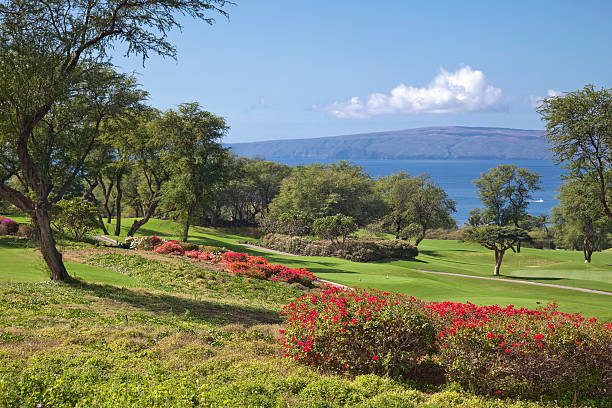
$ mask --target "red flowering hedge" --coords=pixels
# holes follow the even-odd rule
[[[285,356],[330,371],[357,374],[372,373],[382,375],[391,375],[406,378],[420,378],[422,369],[428,364],[421,364],[431,351],[437,334],[432,321],[420,301],[397,294],[362,289],[348,290],[329,288],[321,292],[305,295],[286,306],[281,314],[284,318],[286,327],[283,345]]]
[[[479,393],[538,398],[544,395],[556,400],[568,402],[590,398],[612,397],[612,331],[610,326],[600,324],[594,319],[587,320],[578,314],[567,314],[557,311],[556,304],[535,310],[514,307],[484,306],[447,302],[433,303],[426,306],[442,328],[439,333],[440,358],[449,380],[458,382],[466,388]]]
[[[330,371],[363,374],[371,373],[414,378],[427,378],[432,371],[427,354],[436,353],[432,359],[441,364],[447,378],[476,393],[536,399],[548,398],[569,403],[590,398],[612,400],[612,326],[599,324],[595,319],[587,320],[580,315],[557,312],[556,304],[534,310],[522,308],[491,306],[445,302],[422,302],[414,298],[372,290],[357,289],[353,291],[332,288],[319,293],[305,295],[285,307],[282,314],[285,320],[283,347],[286,357]]]
[[[269,263],[265,258],[248,256],[247,254],[226,252],[222,256],[222,261],[231,272],[236,275],[259,279],[292,283],[299,283],[305,286],[312,286],[314,281],[318,278],[307,269],[291,268],[281,265],[274,265]]]
[[[181,256],[185,254],[185,251],[178,241],[166,241],[160,245],[156,246],[153,251],[157,253],[164,254],[175,255],[179,255]]]

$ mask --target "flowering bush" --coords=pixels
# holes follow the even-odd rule
[[[425,306],[438,323],[441,361],[445,368],[448,379],[458,382],[470,390],[481,393],[536,398],[547,395],[551,398],[570,402],[590,397],[612,396],[612,330],[593,319],[587,320],[577,314],[570,315],[558,312],[554,304],[537,310],[515,309],[512,305],[502,308],[496,305],[480,307],[472,304],[445,302]]]
[[[175,255],[179,255],[181,256],[185,254],[184,250],[181,246],[178,241],[167,241],[162,244],[158,246],[154,249],[154,252],[164,254]]]
[[[12,235],[17,233],[19,229],[19,224],[11,219],[7,218],[6,218],[1,221],[0,222],[0,235]]]
[[[354,374],[362,374],[371,373],[406,378],[418,378],[422,375],[427,364],[422,364],[431,351],[436,339],[436,333],[432,319],[419,301],[411,297],[372,290],[357,289],[353,291],[330,288],[321,292],[305,295],[286,306],[281,314],[285,320],[283,347],[286,357],[326,370]]]
[[[125,242],[130,244],[131,249],[146,250],[153,250],[165,241],[156,236],[144,236],[142,237],[130,237],[126,238]]]
[[[282,265],[271,265],[264,257],[253,257],[246,254],[238,253],[228,253],[222,254],[222,260],[230,272],[238,276],[244,276],[252,278],[275,281],[280,281],[290,283],[299,283],[305,286],[312,286],[313,281],[317,279],[315,275],[304,269],[294,269],[286,267]]]

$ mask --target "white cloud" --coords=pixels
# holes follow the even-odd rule
[[[545,97],[536,95],[530,95],[530,99],[532,108],[536,108],[540,106],[542,102]],[[556,96],[560,96],[563,95],[563,91],[557,91],[552,89],[548,89],[546,97]]]
[[[493,86],[482,72],[478,70],[472,70],[469,66],[465,66],[452,73],[448,72],[441,68],[439,73],[427,87],[418,88],[401,84],[391,90],[389,94],[379,93],[373,93],[369,95],[366,101],[362,101],[357,97],[353,97],[346,102],[335,102],[323,109],[329,113],[340,118],[367,118],[375,115],[388,114],[409,114],[430,113],[434,114],[461,113],[484,110],[494,107],[501,97],[502,90]]]

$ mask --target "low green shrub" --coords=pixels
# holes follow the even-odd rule
[[[196,250],[196,251],[200,249],[198,244],[192,243],[187,242],[177,241],[179,246],[180,245],[183,249],[185,251],[191,251]]]
[[[344,248],[339,250],[333,242],[322,240],[315,240],[305,237],[292,236],[277,234],[267,234],[263,240],[263,246],[273,249],[299,255],[316,256],[335,256],[357,262],[368,262],[386,259],[414,259],[418,254],[418,248],[406,241],[400,240],[377,240],[347,239],[344,244]]]
[[[354,375],[367,374],[387,375],[392,377],[422,379],[421,364],[432,350],[436,339],[436,332],[432,320],[422,306],[422,302],[410,297],[373,290],[343,290],[336,288],[330,288],[321,292],[305,295],[285,307],[282,313],[286,326],[284,332],[283,348],[286,357],[327,371],[345,373]]]

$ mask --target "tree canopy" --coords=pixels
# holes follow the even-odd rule
[[[467,241],[478,243],[484,247],[495,252],[495,260],[494,275],[499,275],[500,269],[505,251],[521,241],[528,241],[531,239],[525,230],[515,227],[490,225],[469,229],[464,232],[463,239]]]
[[[175,48],[167,39],[169,31],[181,27],[177,16],[185,14],[212,24],[211,13],[225,15],[224,7],[231,3],[221,0],[144,0],[136,2],[117,0],[94,1],[82,0],[69,1],[57,0],[36,1],[24,0],[1,0],[0,5],[0,123],[3,151],[3,164],[8,162],[9,170],[4,169],[0,175],[0,196],[31,216],[39,234],[41,252],[54,280],[66,280],[68,275],[56,246],[50,226],[49,214],[51,189],[58,191],[53,200],[59,201],[81,171],[82,163],[91,150],[96,138],[92,126],[71,128],[70,124],[55,119],[68,110],[76,109],[74,117],[88,116],[92,103],[100,95],[103,101],[112,99],[114,85],[123,83],[112,70],[105,76],[105,68],[109,68],[108,50],[118,43],[127,46],[126,55],[137,54],[145,60],[151,53],[175,57]],[[32,194],[26,194],[5,182],[14,175]],[[59,137],[51,136],[64,132],[70,140],[69,146],[77,149],[64,150]],[[63,169],[59,172],[53,172],[44,165],[45,161]],[[41,158],[37,153],[36,146],[46,146]],[[117,105],[126,105],[126,100],[116,100]],[[96,123],[95,118],[88,118],[90,123]],[[47,144],[38,139],[45,137]]]
[[[610,207],[610,201],[612,197],[612,89],[606,89],[596,90],[593,85],[587,85],[582,89],[559,96],[553,96],[546,98],[537,110],[547,123],[546,130],[546,138],[551,147],[555,161],[569,170],[569,177],[589,182],[594,182],[597,187],[598,199],[602,206],[603,213],[612,221],[612,211]]]

